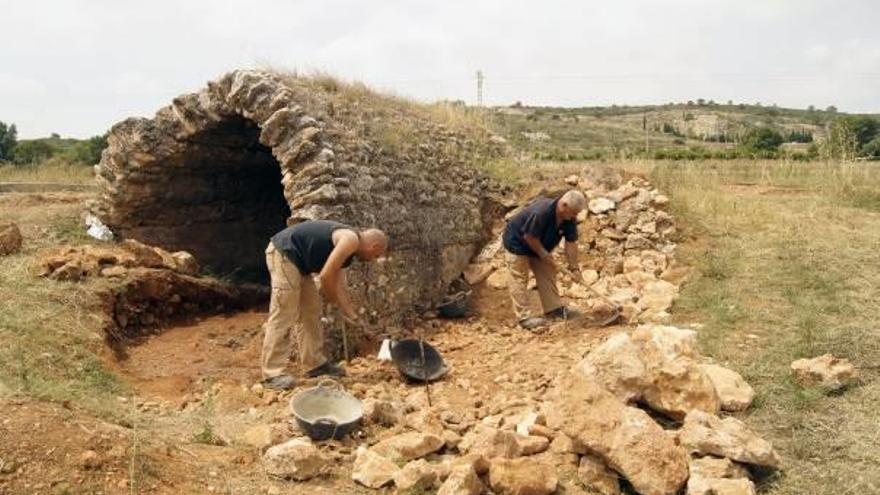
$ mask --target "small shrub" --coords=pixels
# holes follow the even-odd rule
[[[871,159],[876,160],[880,159],[880,136],[874,138],[863,146],[861,151],[862,155]]]
[[[782,143],[783,139],[782,135],[777,131],[767,127],[759,127],[749,130],[743,137],[741,147],[745,152],[756,156],[763,157],[769,154],[774,154]]]
[[[17,143],[13,151],[13,163],[20,165],[31,164],[43,161],[53,156],[55,151],[49,144],[42,140],[34,140]]]

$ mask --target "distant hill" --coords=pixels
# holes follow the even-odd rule
[[[826,138],[829,124],[845,114],[830,108],[826,110],[811,109],[806,110],[743,104],[719,104],[712,102],[694,102],[681,104],[568,108],[558,107],[533,107],[518,105],[489,108],[489,122],[493,129],[518,148],[539,158],[566,159],[593,158],[637,154],[651,156],[659,152],[680,149],[704,149],[710,152],[734,148],[749,130],[765,126],[778,131],[783,137],[783,149],[806,152],[812,143]]]

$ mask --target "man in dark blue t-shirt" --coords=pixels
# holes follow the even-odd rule
[[[586,207],[586,200],[582,193],[571,189],[558,199],[542,198],[534,201],[510,219],[503,234],[503,244],[506,250],[506,264],[511,277],[509,288],[514,307],[520,326],[527,329],[534,329],[547,323],[547,318],[557,318],[570,319],[579,316],[577,312],[564,306],[556,286],[556,266],[549,253],[564,239],[568,264],[576,281],[583,282],[578,259],[576,216]],[[527,288],[529,271],[534,274],[540,299],[545,316],[533,316],[529,309]]]
[[[292,345],[291,337],[295,335],[298,345],[300,363],[307,376],[344,375],[344,370],[328,359],[324,352],[324,335],[320,320],[321,295],[330,303],[337,305],[345,318],[358,325],[358,316],[348,294],[345,270],[354,259],[373,261],[385,254],[388,244],[387,236],[378,229],[357,230],[347,225],[333,221],[315,220],[302,222],[287,228],[273,236],[266,250],[266,258],[272,285],[269,313],[264,329],[261,365],[264,386],[275,389],[289,389],[295,385],[295,380],[286,370]],[[320,280],[320,295],[313,278]]]

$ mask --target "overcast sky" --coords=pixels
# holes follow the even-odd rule
[[[1,0],[0,9],[3,43],[0,52],[0,121],[17,123],[21,138],[40,137],[53,132],[79,138],[101,133],[127,116],[149,116],[179,94],[199,89],[206,81],[235,68],[266,65],[303,70],[323,70],[420,100],[459,99],[472,103],[476,100],[475,71],[485,72],[484,97],[487,104],[523,103],[568,106],[657,103],[701,98],[797,107],[836,105],[841,111],[880,112],[880,0],[707,0],[521,1],[309,0],[239,1],[207,0]]]

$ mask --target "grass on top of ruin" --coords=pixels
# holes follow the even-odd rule
[[[646,174],[671,200],[670,207],[682,232],[677,258],[694,269],[673,310],[674,324],[700,323],[699,342],[705,354],[742,373],[757,392],[755,404],[745,414],[748,424],[774,443],[784,460],[782,470],[764,481],[761,493],[784,495],[880,493],[880,409],[880,384],[877,380],[880,357],[880,306],[880,272],[876,269],[877,252],[880,242],[880,168],[871,163],[795,163],[775,161],[738,161],[730,162],[638,162],[619,164],[621,168]],[[789,367],[795,359],[826,354],[847,358],[862,372],[862,384],[835,394],[799,386],[793,379]]]

